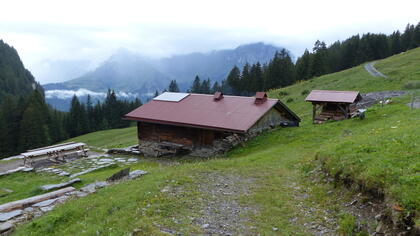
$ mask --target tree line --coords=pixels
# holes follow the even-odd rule
[[[78,98],[74,96],[71,103],[71,107],[69,112],[62,112],[54,109],[46,103],[42,91],[34,90],[27,96],[13,96],[9,95],[5,96],[0,105],[0,147],[0,158],[23,152],[29,149],[36,148],[53,144],[69,138],[95,131],[107,129],[129,127],[130,121],[122,120],[122,116],[141,105],[140,100],[128,101],[117,99],[114,91],[109,90],[103,103],[98,102],[93,105],[90,97],[88,96],[86,104],[80,102]]]
[[[336,41],[328,47],[325,42],[317,40],[314,45],[311,52],[306,49],[304,53],[294,63],[290,54],[287,50],[283,49],[275,54],[272,60],[266,64],[261,65],[260,63],[251,64],[245,64],[242,69],[234,66],[225,79],[220,82],[215,81],[213,85],[210,79],[201,80],[198,75],[194,79],[190,88],[187,92],[209,94],[213,93],[217,91],[221,91],[225,94],[249,96],[254,94],[258,91],[266,91],[270,89],[288,86],[300,80],[306,80],[326,74],[336,72],[356,66],[368,61],[382,59],[420,46],[420,21],[416,26],[408,24],[403,33],[396,31],[389,35],[368,33],[361,36],[355,35],[343,41]],[[176,80],[171,80],[169,87],[163,91],[180,92]],[[156,90],[155,97],[159,94]]]
[[[295,81],[295,68],[291,57],[289,53],[285,48],[279,52],[276,52],[272,60],[267,64],[262,65],[258,62],[251,65],[246,63],[242,69],[240,69],[235,65],[226,78],[219,83],[217,80],[213,84],[209,78],[203,80],[197,75],[193,81],[191,87],[186,91],[190,93],[212,94],[218,91],[224,92],[224,94],[249,96],[253,95],[258,91],[264,91],[273,88],[287,86],[293,84]],[[176,92],[180,91],[178,86],[176,80],[172,80],[169,85],[168,88],[163,91]],[[156,91],[155,96],[159,95],[159,91]]]
[[[356,66],[368,61],[382,59],[420,46],[420,21],[416,26],[408,24],[403,33],[396,31],[389,35],[368,33],[361,36],[355,35],[343,41],[337,41],[327,47],[325,42],[317,40],[311,53],[306,49],[302,56],[298,58],[295,64],[297,80],[305,80],[322,75],[339,71]]]

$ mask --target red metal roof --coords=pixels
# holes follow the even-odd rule
[[[307,96],[306,101],[313,102],[328,102],[347,103],[353,103],[360,98],[360,95],[358,91],[344,91],[324,90],[312,90],[310,94]]]
[[[283,107],[295,117],[299,120],[299,118],[277,99],[267,99],[263,104],[255,104],[255,97],[227,96],[223,96],[223,98],[217,101],[213,99],[213,95],[195,94],[191,94],[178,102],[152,100],[129,113],[124,116],[125,119],[148,122],[177,125],[192,127],[241,132],[245,132],[250,128],[268,111],[277,104]]]

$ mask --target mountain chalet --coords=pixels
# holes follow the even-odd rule
[[[218,91],[214,95],[165,92],[145,104],[125,115],[124,119],[136,121],[138,130],[139,151],[148,156],[162,156],[168,154],[176,154],[183,151],[187,151],[193,155],[202,156],[208,156],[224,152],[239,143],[265,130],[279,126],[299,126],[300,118],[278,99],[267,98],[267,94],[263,92],[258,92],[255,97],[231,96],[225,96]]]

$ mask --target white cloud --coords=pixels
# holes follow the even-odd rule
[[[106,93],[100,92],[95,92],[90,90],[84,89],[79,89],[75,91],[73,90],[49,90],[45,91],[45,97],[51,99],[55,98],[62,99],[67,99],[71,98],[75,95],[78,97],[86,96],[89,95],[93,97],[105,98],[106,97]]]
[[[49,90],[45,91],[45,97],[49,99],[69,99],[76,95],[77,97],[81,97],[89,95],[93,98],[101,99],[105,98],[107,94],[103,92],[96,92],[86,89],[81,88],[83,89],[73,90]],[[120,98],[124,98],[128,99],[129,98],[134,98],[138,97],[138,95],[134,93],[130,93],[119,91],[120,92],[116,92],[116,96]]]
[[[88,60],[97,63],[109,56],[116,49],[124,47],[149,56],[167,56],[173,54],[235,47],[241,44],[259,41],[267,42],[286,47],[298,55],[306,48],[311,48],[316,39],[321,39],[331,43],[337,40],[342,40],[356,33],[375,32],[389,33],[397,29],[403,30],[407,23],[417,24],[419,20],[420,1],[414,0],[387,1],[383,0],[363,0],[345,1],[329,0],[319,1],[237,0],[211,0],[206,1],[188,0],[166,1],[162,0],[118,1],[81,0],[65,1],[47,0],[29,1],[15,0],[2,3],[0,11],[0,37],[17,49],[26,65],[31,69],[42,60]]]

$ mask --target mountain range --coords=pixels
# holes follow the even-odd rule
[[[171,80],[176,80],[181,90],[186,91],[190,86],[196,74],[202,79],[209,79],[213,82],[225,79],[230,70],[236,65],[240,68],[247,63],[254,63],[259,62],[263,64],[269,62],[273,57],[276,51],[282,50],[282,48],[260,42],[246,45],[242,45],[234,49],[216,50],[206,53],[193,53],[162,58],[157,59],[149,58],[125,49],[120,49],[95,69],[77,78],[65,82],[48,84],[43,85],[46,93],[47,102],[59,109],[65,110],[73,93],[76,92],[102,97],[108,89],[114,89],[117,93],[127,98],[139,97],[144,100],[153,95],[156,90],[161,91],[167,88]]]

